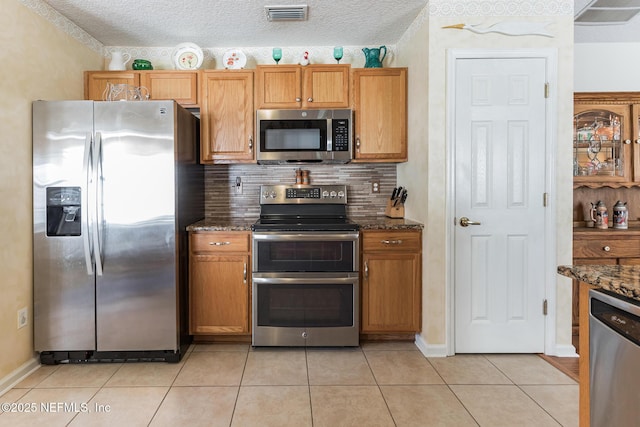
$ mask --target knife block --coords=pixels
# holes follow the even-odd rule
[[[387,205],[385,211],[385,215],[390,218],[404,218],[404,206],[403,204],[395,206],[394,208],[392,200],[387,200]]]

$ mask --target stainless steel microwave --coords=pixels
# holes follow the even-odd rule
[[[351,161],[353,154],[352,131],[352,110],[346,109],[335,110],[257,110],[256,128],[257,132],[257,163],[295,163],[312,162],[345,163]]]

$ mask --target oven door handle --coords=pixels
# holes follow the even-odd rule
[[[294,284],[304,285],[315,284],[353,284],[357,282],[357,277],[348,277],[326,278],[319,277],[317,278],[294,278],[290,277],[270,278],[263,278],[254,276],[251,281],[255,284],[287,285]]]
[[[359,233],[326,233],[320,232],[298,233],[274,232],[253,232],[253,240],[266,241],[343,241],[357,241],[359,237]]]

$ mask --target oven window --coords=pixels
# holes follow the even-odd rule
[[[258,266],[257,271],[264,272],[349,272],[354,271],[354,241],[310,241],[259,241],[257,247],[257,260]]]
[[[327,128],[327,124],[326,120],[296,120],[282,121],[272,120],[272,121],[260,121],[261,143],[261,151],[326,151]]]
[[[348,327],[353,326],[353,284],[340,285],[332,284],[305,285],[297,284],[257,284],[257,326],[286,327]]]

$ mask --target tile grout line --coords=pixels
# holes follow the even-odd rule
[[[248,361],[248,357],[250,352],[250,348],[246,351],[245,360],[237,391],[236,396],[231,414],[231,417],[229,423],[229,427],[231,427],[233,423],[233,420],[237,406],[240,392],[242,387],[242,383],[246,369],[246,368]]]
[[[150,426],[154,419],[157,415],[159,410],[162,406],[166,399],[166,398],[172,389],[174,385],[176,380],[180,374],[181,371],[183,370],[188,358],[190,357],[193,352],[195,348],[195,344],[192,343],[187,350],[181,359],[178,363],[182,363],[182,365],[179,369],[168,388],[155,411],[146,426]]]
[[[440,373],[437,369],[431,362],[428,357],[424,356],[427,361],[432,367],[436,373],[442,380],[447,389],[452,393],[455,398],[478,426],[480,426],[479,422],[474,416],[469,409],[461,400],[459,397],[451,387],[451,386]]]
[[[360,350],[361,350],[367,364],[368,368],[369,368],[374,380],[379,392],[382,397],[388,412],[395,427],[396,426],[397,427],[397,423],[394,417],[392,412],[389,407],[389,405],[381,388],[377,378],[370,364],[365,351],[364,350],[361,345]]]
[[[305,347],[305,362],[306,368],[307,384],[308,390],[309,402],[311,421],[311,427],[313,427],[314,423],[313,412],[313,405],[311,396],[311,392],[310,388],[311,388],[309,371],[308,354],[308,349],[309,348]]]

